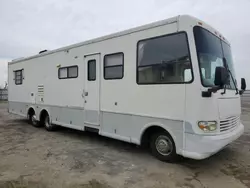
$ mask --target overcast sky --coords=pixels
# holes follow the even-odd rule
[[[190,14],[203,20],[218,30],[231,42],[235,64],[237,78],[245,77],[250,85],[250,60],[247,55],[250,55],[250,0],[122,0],[38,0],[0,0],[0,87],[7,79],[7,62],[15,58],[29,56],[35,54],[44,49],[50,50],[86,40],[126,29],[159,20],[164,19],[181,14]]]

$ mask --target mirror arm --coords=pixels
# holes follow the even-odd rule
[[[242,95],[243,94],[245,90],[239,90],[239,94]]]
[[[220,95],[224,95],[226,92],[226,85],[224,85],[224,91],[220,93],[222,94]]]
[[[223,89],[221,88],[223,87],[217,86],[209,88],[207,91],[202,91],[202,97],[203,97],[207,98],[212,96],[212,93],[216,93],[219,89]]]
[[[223,88],[219,86],[215,86],[215,87],[210,88],[209,87],[208,92],[215,93],[219,90]]]

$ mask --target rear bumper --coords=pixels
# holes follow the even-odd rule
[[[194,134],[186,133],[185,134],[185,148],[182,152],[182,156],[189,158],[195,159],[199,160],[207,158],[212,155],[216,153],[222,149],[230,143],[239,138],[244,132],[244,128],[243,124],[240,123],[240,125],[232,131],[228,133],[220,135],[212,136],[203,136]]]

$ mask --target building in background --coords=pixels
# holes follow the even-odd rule
[[[6,100],[7,102],[8,98],[8,90],[6,86],[4,89],[1,89],[0,87],[0,101]]]

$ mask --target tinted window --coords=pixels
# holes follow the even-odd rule
[[[123,71],[123,67],[121,66],[117,66],[113,67],[106,67],[105,70],[105,79],[119,79],[123,77],[122,73]]]
[[[59,78],[67,78],[67,68],[60,68],[59,71]]]
[[[177,83],[190,82],[192,79],[192,75],[188,80],[184,78],[184,73],[186,69],[191,69],[191,64],[186,35],[185,33],[180,33],[176,34],[149,39],[143,40],[138,43],[137,50],[138,55],[137,64],[137,84],[154,84],[173,83]]]
[[[14,71],[14,76],[16,86],[17,85],[21,85],[23,80],[23,70],[16,70],[18,71]]]
[[[91,81],[95,81],[96,79],[96,60],[89,60],[88,63],[88,80]]]
[[[230,89],[235,89],[233,82],[233,79],[235,80],[235,76],[232,57],[231,52],[230,46],[223,41],[215,35],[205,29],[198,26],[194,27],[194,34],[197,53],[199,64],[201,76],[201,79],[203,86],[207,87],[211,87],[215,86],[214,81],[215,77],[215,73],[216,67],[221,67],[221,66],[225,67],[225,65],[223,61],[223,58],[225,58],[229,69],[232,73],[233,77],[234,78],[230,77],[230,79],[226,87]]]
[[[104,60],[104,78],[107,79],[119,79],[123,78],[124,61],[124,57],[123,53],[115,53],[117,54],[113,54],[105,55]]]
[[[73,66],[69,67],[65,67],[59,68],[58,73],[58,78],[60,79],[73,78],[77,78],[78,76],[78,66]]]
[[[69,67],[68,70],[68,78],[76,78],[78,75],[78,67],[76,66],[72,67]]]
[[[222,45],[224,56],[227,62],[228,67],[232,74],[233,78],[231,77],[230,76],[229,83],[230,87],[227,88],[230,88],[235,89],[235,87],[233,83],[233,80],[231,79],[234,79],[237,87],[236,75],[235,77],[235,72],[232,55],[230,46],[224,42],[222,40]]]

